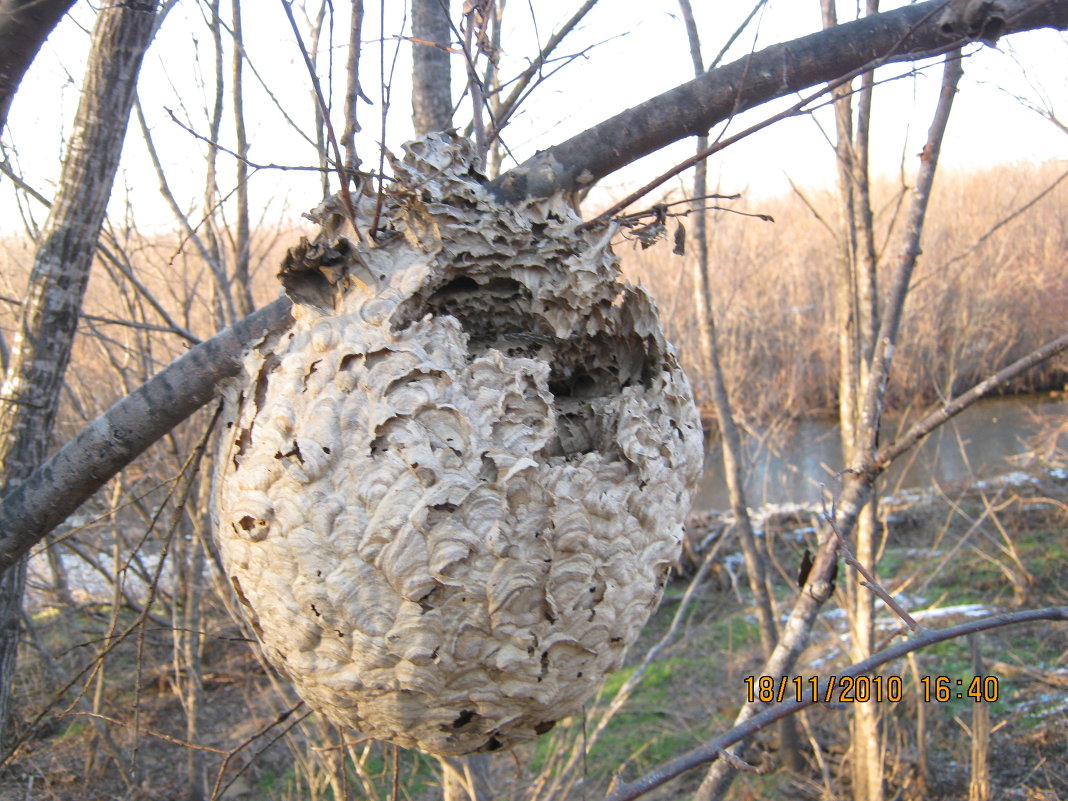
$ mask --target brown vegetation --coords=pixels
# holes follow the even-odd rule
[[[936,180],[925,242],[902,325],[903,344],[896,355],[890,389],[890,403],[898,408],[929,403],[955,393],[1062,332],[1068,309],[1068,231],[1063,212],[1068,200],[1065,162],[1041,164],[1005,165],[975,173],[947,170]],[[833,297],[834,221],[835,198],[827,191],[801,191],[789,197],[727,204],[737,211],[772,215],[775,223],[719,211],[710,223],[711,279],[723,366],[736,413],[747,423],[766,423],[785,415],[831,414],[836,405],[837,359]],[[641,281],[655,296],[700,396],[707,398],[707,382],[695,370],[698,359],[689,272],[666,244],[643,250],[635,243],[618,246],[628,278]],[[875,185],[877,243],[884,249],[900,225],[902,186],[886,178]],[[1062,356],[1027,374],[1011,387],[1016,391],[1062,387],[1068,377],[1068,359]]]

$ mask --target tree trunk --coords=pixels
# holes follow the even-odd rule
[[[247,158],[249,149],[245,125],[243,95],[243,72],[244,48],[241,15],[240,0],[232,0],[232,28],[233,44],[232,67],[232,97],[236,145],[236,187],[235,191],[236,217],[234,237],[234,289],[237,315],[241,318],[248,316],[254,309],[249,271],[250,261],[250,231]]]
[[[778,628],[774,613],[773,597],[767,580],[764,559],[757,545],[748,509],[744,484],[745,458],[720,361],[710,288],[707,219],[704,197],[707,193],[707,161],[702,160],[695,168],[694,191],[695,203],[699,204],[695,213],[695,258],[693,263],[694,303],[698,326],[703,373],[708,377],[720,432],[725,477],[735,525],[745,561],[748,581],[754,600],[760,632],[763,660],[770,657],[778,637]],[[797,731],[793,718],[785,718],[779,723],[780,749],[783,762],[793,770],[800,769]],[[727,761],[714,763],[695,796],[695,801],[702,801],[718,796],[729,784],[726,772],[733,771]],[[689,0],[680,0],[680,9],[686,26],[695,74],[699,77],[704,71],[699,36]],[[707,149],[708,138],[703,136],[697,139],[697,153]],[[736,750],[740,754],[745,750],[743,745]]]
[[[443,131],[451,127],[452,113],[452,103],[450,79],[450,56],[448,49],[451,38],[451,32],[447,0],[412,0],[413,60],[412,117],[416,135],[421,136],[432,132]]]
[[[849,468],[859,463],[865,442],[877,439],[868,435],[868,426],[878,426],[878,419],[861,419],[861,406],[870,377],[878,320],[876,291],[877,276],[868,166],[868,149],[873,78],[871,71],[863,74],[855,108],[851,83],[834,90],[836,130],[835,153],[837,162],[840,222],[836,295],[839,348],[839,419],[841,431],[843,464]],[[883,801],[882,743],[879,727],[879,708],[874,702],[852,704],[851,761],[853,801]],[[850,661],[857,662],[870,656],[874,647],[874,595],[860,583],[862,578],[853,572],[846,581],[847,613],[851,630]],[[858,514],[854,550],[859,562],[874,573],[877,545],[876,491]],[[838,25],[834,0],[820,0],[824,29],[832,29]],[[865,12],[868,17],[877,12],[877,0],[867,0]]]
[[[0,0],[0,135],[4,130],[11,104],[21,81],[44,41],[61,19],[74,4],[74,0]]]
[[[58,190],[41,234],[0,398],[0,480],[6,495],[29,475],[44,457],[57,410],[58,401],[97,240],[119,160],[142,57],[155,29],[157,2],[112,1],[101,8],[95,28],[79,107]],[[25,559],[0,579],[0,732],[6,727],[18,639],[19,613],[25,577]]]

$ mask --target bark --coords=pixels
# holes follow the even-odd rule
[[[447,0],[412,0],[413,58],[412,120],[417,136],[449,129],[452,124],[452,102],[450,80],[450,55],[447,49],[451,39],[451,33]]]
[[[749,514],[744,484],[745,464],[741,438],[735,419],[719,358],[718,343],[710,289],[707,231],[707,214],[703,200],[697,200],[700,206],[695,213],[695,259],[693,265],[694,301],[699,333],[703,372],[710,380],[714,407],[720,430],[725,477],[735,525],[745,561],[748,581],[754,599],[760,631],[763,659],[769,658],[779,635],[763,557],[759,550]],[[704,71],[699,36],[689,0],[679,0],[680,9],[687,31],[693,65],[698,77]],[[785,718],[780,724],[781,753],[785,764],[796,771],[800,766],[796,727],[792,718]],[[707,193],[707,161],[703,160],[695,167],[694,198],[703,198]],[[702,152],[708,147],[708,138],[702,135],[697,142],[697,152]],[[695,801],[703,801],[705,788],[703,784],[695,796]]]
[[[12,101],[25,74],[43,43],[60,20],[74,4],[74,0],[0,0],[0,134],[3,133]]]
[[[865,301],[864,281],[875,285],[875,264],[867,260],[862,237],[859,252],[854,251],[854,286],[857,290],[859,319],[853,324],[862,354],[859,381],[850,388],[856,424],[855,437],[846,455],[848,465],[858,466],[871,462],[877,449],[888,374],[912,272],[919,253],[926,212],[944,133],[962,72],[960,53],[947,55],[941,94],[922,155],[904,237],[904,245],[886,301],[886,318],[881,324],[876,315],[874,298],[869,305]],[[852,738],[852,784],[854,801],[882,801],[884,794],[883,771],[883,743],[879,728],[879,708],[874,702],[853,705]],[[852,576],[849,583],[852,633],[851,657],[856,661],[868,658],[875,648],[874,597],[862,584],[859,576]],[[874,573],[878,547],[876,518],[878,494],[873,493],[858,519],[855,550],[857,559]],[[870,201],[866,191],[867,173],[865,164],[862,171],[857,171],[865,191],[854,196],[854,203],[867,206],[851,209],[854,219],[862,221],[871,217]],[[861,116],[858,126],[865,130],[868,120]]]
[[[839,347],[839,421],[841,430],[843,465],[856,464],[863,441],[875,440],[867,435],[866,425],[878,426],[878,419],[860,419],[860,404],[869,378],[878,320],[876,288],[877,272],[868,167],[868,149],[872,101],[873,71],[863,73],[854,109],[853,88],[849,83],[834,89],[838,178],[840,221],[836,295]],[[873,702],[852,705],[850,766],[853,801],[883,801],[883,782],[879,708]],[[874,595],[860,584],[862,578],[854,572],[846,582],[846,607],[850,628],[850,656],[855,663],[869,657],[874,646]],[[877,493],[873,494],[858,516],[853,551],[861,564],[874,573],[877,548]],[[838,25],[833,0],[820,0],[824,27],[830,29]],[[869,16],[877,12],[877,0],[867,0],[865,12]]]
[[[541,152],[491,183],[499,198],[513,200],[579,190],[635,160],[684,137],[701,135],[714,125],[742,111],[856,71],[870,64],[908,61],[948,50],[965,40],[946,33],[940,20],[945,0],[930,0],[842,25],[760,51],[704,75],[615,116],[556,146]],[[998,10],[1002,34],[1047,27],[1068,29],[1068,0],[1002,0],[983,9],[987,14]]]
[[[348,57],[346,64],[347,85],[343,109],[345,121],[345,125],[342,136],[342,145],[345,151],[345,161],[346,181],[355,177],[355,173],[360,163],[356,150],[355,135],[362,130],[358,121],[357,102],[359,98],[364,97],[359,78],[359,66],[361,54],[361,35],[364,12],[362,0],[352,0]]]
[[[18,490],[22,482],[42,460],[50,437],[91,263],[121,151],[143,55],[154,31],[157,2],[112,2],[99,11],[71,143],[64,162],[59,188],[39,241],[6,376],[0,394],[0,480],[6,495]],[[25,561],[3,576],[0,609],[0,727],[5,727],[18,638],[19,610],[25,575]]]

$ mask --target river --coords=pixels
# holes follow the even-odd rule
[[[889,470],[883,485],[889,491],[929,486],[934,481],[944,486],[995,476],[1017,468],[1019,463],[1035,446],[1035,438],[1043,431],[1068,422],[1068,399],[1063,395],[1039,394],[982,400],[935,431]],[[753,509],[768,505],[818,502],[822,484],[833,490],[836,473],[842,469],[838,426],[830,420],[799,420],[773,432],[745,438],[747,473],[746,488],[748,505]],[[718,437],[707,442],[706,471],[693,505],[696,511],[727,510],[730,505],[723,476],[721,446]],[[891,418],[884,427],[884,441],[891,440],[900,422]],[[1063,432],[1060,443],[1062,454],[1068,449],[1068,432]]]

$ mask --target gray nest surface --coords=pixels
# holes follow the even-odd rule
[[[225,422],[214,495],[215,533],[233,589],[270,662],[291,679],[304,699],[337,723],[379,738],[444,756],[505,748],[532,739],[579,710],[607,673],[617,669],[661,596],[703,460],[702,434],[690,387],[662,333],[653,303],[643,290],[620,282],[609,227],[578,231],[580,220],[560,197],[507,207],[495,203],[472,168],[470,144],[452,135],[437,135],[409,145],[386,201],[376,245],[357,244],[337,198],[313,213],[323,232],[290,252],[280,276],[294,302],[294,327],[248,354],[243,376],[226,389]],[[357,194],[358,223],[366,229],[375,198]]]

